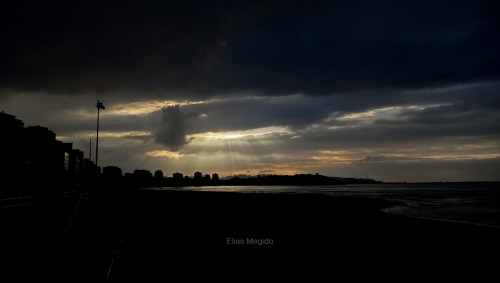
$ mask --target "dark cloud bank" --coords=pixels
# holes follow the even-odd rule
[[[497,35],[499,23],[497,4],[493,1],[333,1],[179,1],[69,1],[2,1],[1,8],[2,27],[1,48],[0,86],[4,89],[70,94],[79,93],[118,93],[124,100],[128,95],[149,97],[160,96],[200,97],[243,92],[265,95],[302,93],[307,94],[329,94],[347,90],[398,88],[424,88],[470,81],[492,80],[498,78],[500,61],[500,41]]]
[[[80,109],[93,109],[94,100],[101,99],[110,111],[114,105],[151,100],[202,101],[206,103],[167,107],[146,115],[103,116],[102,128],[110,132],[142,131],[152,133],[143,137],[152,151],[151,140],[169,151],[179,151],[195,145],[189,136],[196,133],[246,130],[272,126],[286,127],[291,133],[279,133],[273,137],[284,145],[274,150],[308,153],[317,150],[342,150],[360,151],[359,161],[354,165],[381,171],[392,161],[395,165],[390,169],[403,174],[417,168],[424,175],[428,167],[421,164],[439,164],[433,159],[420,159],[419,167],[403,157],[397,159],[394,153],[433,151],[425,147],[453,148],[450,154],[460,155],[461,142],[470,147],[477,144],[478,152],[490,157],[499,152],[492,149],[499,137],[498,125],[500,104],[500,73],[499,4],[493,1],[156,1],[7,1],[0,2],[0,102],[4,110],[34,124],[39,123],[52,129],[59,135],[75,136],[81,131],[94,131],[94,117],[73,114]],[[446,160],[439,163],[453,172],[464,172],[465,164],[474,164],[474,168],[495,176],[491,158],[483,162],[478,158],[473,160]],[[404,107],[390,116],[374,118],[369,122],[353,119],[342,119],[345,115],[384,108]],[[145,154],[138,149],[134,149],[136,157]],[[116,161],[124,157],[119,150]],[[408,108],[417,105],[425,108]]]

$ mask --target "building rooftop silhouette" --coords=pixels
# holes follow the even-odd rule
[[[0,114],[0,123],[2,134],[4,138],[0,139],[0,148],[2,156],[2,161],[0,167],[1,181],[3,186],[9,189],[16,189],[20,190],[25,189],[30,186],[37,186],[56,187],[63,184],[69,185],[88,172],[95,172],[93,164],[90,160],[86,160],[82,151],[73,148],[73,143],[65,143],[56,139],[56,134],[46,127],[38,125],[25,127],[24,122],[16,118],[16,116],[8,114],[2,111]]]

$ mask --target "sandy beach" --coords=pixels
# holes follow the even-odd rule
[[[490,272],[494,265],[489,256],[498,252],[498,229],[486,227],[389,215],[379,211],[391,205],[388,200],[352,197],[328,197],[316,194],[259,194],[159,191],[142,191],[124,195],[122,199],[108,199],[100,206],[96,203],[100,215],[95,215],[94,223],[100,223],[102,230],[114,233],[115,261],[106,274],[114,278],[164,278],[177,273],[198,276],[197,270],[214,274],[245,270],[254,274],[272,271],[297,270],[325,273],[333,272],[365,276],[360,270],[381,275],[391,271],[398,272],[411,272],[420,276],[437,273],[448,276],[457,271],[473,276]],[[117,206],[113,209],[105,206],[112,202]]]
[[[292,278],[296,273],[364,278],[393,278],[394,274],[405,274],[413,278],[430,276],[475,278],[493,274],[497,264],[499,228],[398,216],[380,212],[392,204],[388,200],[357,197],[329,197],[317,194],[277,194],[171,191],[131,191],[119,193],[89,193],[89,198],[82,205],[64,245],[56,249],[35,247],[25,252],[37,251],[37,261],[20,269],[25,273],[70,278],[98,279],[105,278],[120,280],[131,279],[166,279],[176,276],[203,278],[248,274],[254,276],[272,273]]]

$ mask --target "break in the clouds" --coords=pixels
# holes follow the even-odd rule
[[[136,169],[163,170],[168,175],[176,170],[189,174],[197,170],[225,175],[241,173],[319,173],[327,175],[372,177],[386,180],[495,180],[499,178],[500,53],[498,4],[492,1],[132,1],[6,1],[0,2],[0,110],[15,115],[27,125],[43,125],[54,131],[60,139],[87,152],[96,127],[95,103],[99,98],[107,108],[100,113],[100,164],[121,166],[127,173]]]

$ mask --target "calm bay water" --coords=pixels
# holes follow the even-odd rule
[[[360,196],[387,199],[402,203],[384,211],[388,213],[453,221],[459,221],[500,227],[500,183],[409,183],[407,184],[367,184],[335,186],[215,186],[168,188],[155,188],[159,190],[217,191],[222,192],[261,193],[291,193],[295,194],[310,193],[317,193],[335,196]]]

